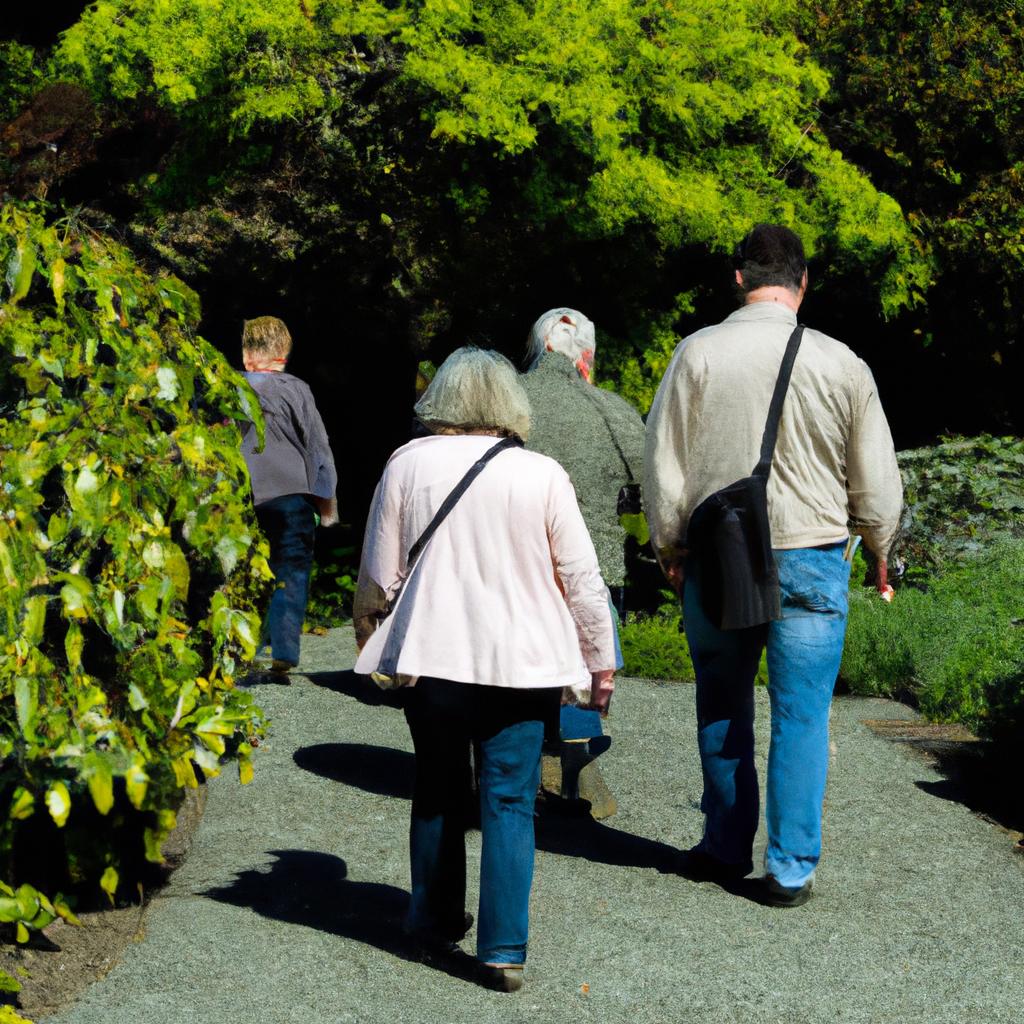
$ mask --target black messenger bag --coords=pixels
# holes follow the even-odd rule
[[[690,519],[684,544],[698,564],[702,609],[714,625],[723,630],[743,629],[782,618],[777,566],[772,551],[767,506],[767,486],[783,407],[793,367],[804,329],[803,325],[798,325],[790,336],[776,383],[763,435],[759,462],[751,474],[711,494],[698,505]]]

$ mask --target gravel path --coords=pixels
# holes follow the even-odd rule
[[[233,771],[214,781],[190,857],[148,909],[145,938],[71,1010],[49,1019],[53,1024],[340,1024],[347,1022],[582,1024],[588,1022],[747,1024],[991,1024],[1024,1020],[1024,863],[1005,835],[964,808],[928,792],[939,776],[907,751],[871,733],[863,720],[914,717],[908,709],[886,701],[838,698],[833,711],[833,763],[827,799],[824,854],[814,898],[802,909],[772,910],[712,884],[696,884],[667,871],[671,851],[698,840],[700,781],[691,686],[621,679],[611,723],[614,745],[600,765],[619,803],[619,814],[601,824],[543,820],[539,823],[527,987],[515,996],[492,993],[415,960],[398,932],[408,888],[407,833],[413,759],[403,716],[349,671],[355,652],[350,631],[303,639],[303,672],[289,685],[254,688],[273,722],[251,785],[241,788]],[[767,730],[767,697],[759,693],[758,720],[762,772]],[[471,886],[480,836],[468,836]]]

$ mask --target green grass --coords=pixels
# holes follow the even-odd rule
[[[1024,541],[1006,538],[983,551],[965,555],[932,579],[926,591],[903,587],[890,606],[867,590],[853,590],[841,678],[853,693],[899,697],[917,704],[925,715],[936,721],[959,721],[984,733],[995,735],[1020,732],[1024,702]]]

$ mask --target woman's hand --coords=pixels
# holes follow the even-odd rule
[[[591,683],[591,696],[589,708],[599,711],[605,716],[608,712],[611,698],[614,691],[614,669],[592,672]]]

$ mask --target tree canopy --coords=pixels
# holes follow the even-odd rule
[[[581,237],[614,238],[633,224],[646,226],[662,250],[692,244],[727,250],[755,220],[782,220],[796,227],[812,251],[827,243],[838,259],[874,270],[881,304],[888,313],[919,299],[930,277],[929,264],[899,208],[816,131],[816,107],[828,89],[827,78],[795,35],[796,5],[790,0],[706,0],[685,4],[653,0],[487,0],[404,0],[386,5],[373,0],[181,0],[100,0],[65,35],[56,53],[56,68],[87,84],[97,98],[117,104],[153,101],[205,136],[232,141],[278,125],[302,126],[310,146],[322,145],[366,95],[397,75],[403,87],[396,98],[412,98],[434,144],[463,150],[463,166],[451,166],[444,192],[462,215],[480,217],[492,207],[492,197],[477,173],[479,160],[495,162],[517,180],[517,202],[534,223],[564,222]],[[425,138],[402,134],[383,140],[377,163],[382,175],[416,175]],[[393,119],[392,104],[381,104],[374,117]]]

